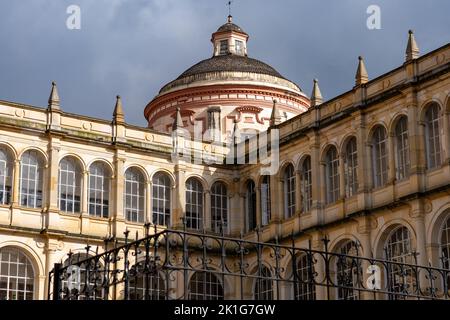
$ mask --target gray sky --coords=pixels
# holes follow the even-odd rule
[[[193,64],[212,55],[211,35],[226,19],[228,11],[225,0],[0,0],[0,99],[46,107],[52,79],[57,82],[63,110],[104,119],[111,119],[116,93],[122,96],[127,123],[146,126],[142,110],[164,84],[172,80]],[[314,77],[319,79],[321,90],[326,100],[352,88],[358,55],[364,55],[370,79],[385,73],[403,63],[408,29],[413,29],[422,54],[448,43],[450,38],[450,0],[280,0],[276,1],[248,0],[235,0],[233,6],[234,22],[242,27],[250,36],[248,48],[250,56],[270,64],[286,77],[295,82],[309,95]],[[81,7],[81,30],[66,29],[67,8],[71,3]],[[381,9],[381,30],[370,30],[366,27],[367,7],[376,3]]]

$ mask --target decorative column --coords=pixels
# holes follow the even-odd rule
[[[261,188],[259,184],[255,186],[256,198],[256,225],[258,226],[262,226],[262,218],[261,199]]]
[[[59,163],[60,140],[50,135],[50,139],[48,147],[48,153],[49,157],[48,168],[44,172],[44,186],[43,190],[45,199],[44,198],[44,202],[47,208],[46,227],[50,229],[59,230],[59,217],[58,194]]]
[[[89,222],[88,201],[88,197],[89,175],[89,171],[85,170],[87,171],[83,171],[82,176],[81,195],[81,213],[80,217],[81,221],[81,227],[80,234],[88,232],[89,226]]]
[[[145,203],[146,201],[145,210],[145,220],[144,218],[145,223],[157,223],[157,221],[153,221],[152,210],[153,207],[152,202],[152,181],[148,181],[146,184],[146,194]]]
[[[203,194],[204,200],[203,219],[203,230],[212,231],[211,216],[211,201],[210,190],[204,190]]]
[[[124,194],[124,171],[125,155],[120,150],[116,150],[116,153],[114,159],[115,178],[113,181],[113,204],[112,219],[113,225],[112,230],[113,236],[118,237],[123,237],[123,233],[125,230],[124,203],[123,204]]]
[[[20,184],[20,159],[15,159],[14,162],[13,180],[13,184],[12,203],[12,207],[16,207],[20,205],[19,203],[20,199],[20,188],[19,190]]]
[[[313,225],[319,224],[322,220],[322,204],[324,200],[322,190],[323,186],[321,178],[322,170],[323,172],[320,162],[320,137],[317,133],[313,133],[309,138],[310,142],[311,164],[312,193],[312,200],[311,215],[313,218]]]
[[[295,170],[296,185],[295,194],[296,210],[296,214],[300,214],[302,211],[302,207],[301,182],[301,170],[297,169],[298,170]]]
[[[185,213],[186,198],[185,181],[185,167],[178,163],[175,166],[175,177],[176,181],[175,194],[176,198],[175,199],[173,211],[173,219],[172,221],[174,228],[183,228],[183,224],[181,219],[184,217]]]

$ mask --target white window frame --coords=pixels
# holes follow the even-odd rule
[[[11,158],[7,150],[0,148],[0,205],[7,205],[11,203],[12,189],[12,165]]]
[[[378,188],[383,187],[387,183],[388,177],[388,139],[386,130],[383,126],[379,126],[373,131],[372,142],[372,155],[374,188]]]
[[[145,178],[143,174],[139,169],[135,167],[131,167],[126,170],[124,179],[125,183],[124,197],[124,201],[123,205],[124,209],[124,215],[127,221],[138,223],[144,223],[145,219],[146,195],[146,187]]]
[[[325,168],[326,186],[327,204],[331,204],[336,202],[339,198],[340,194],[340,186],[339,163],[339,159],[336,147],[330,147],[326,154]]]
[[[106,218],[109,216],[110,190],[111,179],[110,178],[110,171],[106,164],[99,162],[94,162],[90,167],[89,172],[88,195],[88,211],[91,216]]]
[[[189,178],[186,182],[186,224],[187,228],[198,230],[203,229],[204,201],[204,192],[202,184],[198,179],[194,178]]]
[[[437,168],[442,164],[442,158],[441,131],[441,121],[440,106],[434,103],[428,107],[425,113],[425,133],[426,145],[427,165],[427,169],[430,170]]]
[[[42,207],[43,201],[43,173],[42,158],[38,152],[34,150],[28,150],[23,154],[21,158],[20,169],[20,197],[19,202],[21,206],[32,208],[38,208]],[[27,173],[25,176],[25,170]],[[32,172],[32,175],[29,174]]]
[[[225,184],[221,182],[215,182],[211,188],[211,228],[213,232],[220,233],[221,227],[224,232],[228,230],[228,192],[227,188]]]
[[[152,220],[154,224],[170,227],[171,225],[171,182],[170,178],[167,174],[162,172],[158,172],[153,176],[152,181]]]
[[[0,249],[0,298],[2,296],[8,300],[30,300],[34,299],[35,285],[35,279],[36,273],[33,265],[28,256],[19,249],[14,247],[4,247]],[[7,265],[7,270],[2,269]],[[12,260],[15,256],[16,259]]]
[[[286,219],[292,217],[295,213],[296,201],[295,197],[296,189],[296,175],[293,164],[289,164],[284,170],[283,179],[284,190],[285,216]]]
[[[355,137],[352,137],[347,143],[345,153],[344,161],[344,165],[345,175],[344,174],[345,181],[345,185],[346,197],[350,197],[354,196],[357,192],[358,188],[358,161],[357,142]]]
[[[395,127],[396,161],[396,179],[401,180],[407,178],[409,175],[410,160],[409,151],[408,123],[406,116],[402,116],[397,122]]]
[[[58,201],[59,209],[64,212],[71,213],[81,213],[81,176],[80,167],[75,159],[71,157],[66,157],[60,160],[58,174],[59,172],[58,189]],[[66,192],[63,197],[63,190],[67,191]]]

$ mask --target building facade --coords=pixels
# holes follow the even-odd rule
[[[168,228],[223,234],[249,241],[294,241],[295,247],[323,251],[325,238],[330,252],[408,263],[416,256],[418,265],[449,269],[450,237],[450,44],[446,45],[420,57],[414,35],[410,31],[404,65],[369,81],[363,58],[359,59],[354,88],[324,103],[316,80],[311,97],[307,97],[297,85],[285,79],[271,67],[247,57],[246,42],[249,36],[230,20],[213,35],[214,57],[191,68],[176,80],[166,85],[144,110],[149,129],[126,124],[121,99],[117,97],[112,122],[68,113],[61,108],[56,84],[52,85],[48,108],[43,108],[0,100],[0,299],[46,299],[49,288],[48,276],[55,263],[66,262],[68,253],[93,256],[105,249],[105,238],[124,242],[124,232],[138,239],[145,237],[150,223],[155,233]],[[219,143],[236,130],[260,132],[279,130],[279,167],[275,175],[261,175],[263,164],[238,164],[194,163],[185,159],[173,161],[173,150],[181,145],[185,153],[202,153],[204,161],[210,156],[227,155],[234,146]],[[194,272],[189,275],[190,297],[195,298],[195,286],[203,281],[218,286],[215,297],[236,298],[237,283],[222,283],[211,275],[202,279]],[[295,298],[284,286],[274,297],[270,284],[249,280],[245,283],[244,298]],[[204,124],[202,131],[216,128],[220,133],[206,141],[182,138],[171,135],[172,129],[184,128],[193,133],[196,120]],[[282,272],[288,272],[290,263],[288,256],[280,261]],[[324,290],[317,288],[313,298],[324,299]],[[310,298],[311,288],[302,288],[304,297]],[[273,270],[267,267],[259,272],[269,275]]]

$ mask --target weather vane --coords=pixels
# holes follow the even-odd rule
[[[231,16],[231,6],[233,1],[231,0],[232,1],[228,1],[227,5],[229,10],[229,16]]]

